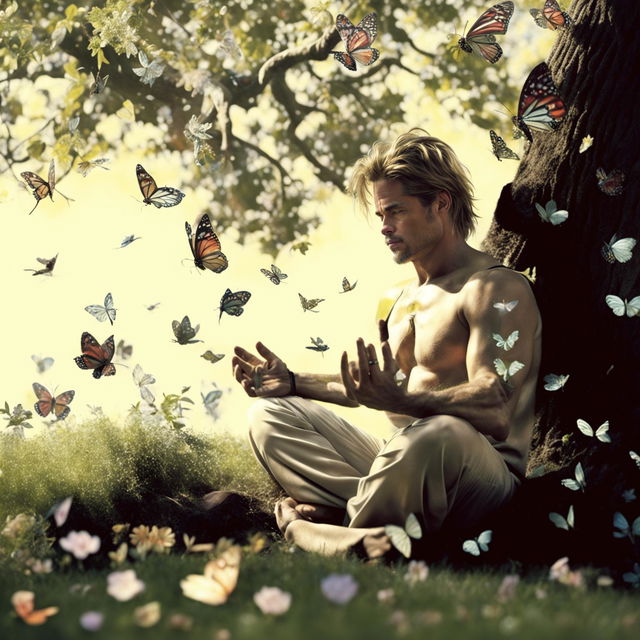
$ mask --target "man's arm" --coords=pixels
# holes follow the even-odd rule
[[[295,372],[295,383],[298,396],[305,398],[327,402],[343,406],[352,407],[356,407],[360,404],[355,400],[348,397],[340,375],[338,374],[323,374],[301,373]]]

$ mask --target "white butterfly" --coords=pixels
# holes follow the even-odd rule
[[[543,221],[548,222],[555,226],[560,224],[567,220],[569,213],[565,210],[558,210],[556,202],[553,199],[547,202],[544,208],[538,203],[534,203],[540,217]]]
[[[573,505],[570,505],[568,513],[566,519],[559,513],[553,512],[549,513],[549,518],[553,523],[556,527],[567,530],[574,527],[574,512]]]
[[[46,357],[42,358],[40,356],[32,355],[31,358],[35,363],[37,367],[39,373],[43,373],[54,364],[54,358],[50,357]]]
[[[610,294],[605,297],[606,302],[616,316],[622,316],[626,313],[627,317],[632,317],[638,315],[640,312],[640,296],[636,296],[629,301],[625,299],[623,300],[616,295]]]
[[[50,514],[53,515],[55,522],[57,527],[61,527],[66,521],[73,501],[73,497],[68,497],[56,504],[52,507],[47,515],[48,518]]]
[[[596,437],[600,442],[607,443],[611,443],[611,438],[608,433],[609,425],[609,421],[606,421],[594,432],[593,428],[585,421],[578,418],[577,423],[578,429],[585,435],[592,437]]]
[[[632,251],[636,244],[636,240],[630,237],[617,239],[617,235],[614,234],[608,244],[606,241],[601,251],[603,256],[607,262],[612,263],[616,261],[623,263],[628,262],[632,256]]]
[[[132,69],[134,73],[140,77],[140,81],[144,84],[153,85],[156,79],[162,75],[165,66],[156,60],[149,62],[147,56],[141,49],[138,53],[139,61],[142,67]]]
[[[586,487],[586,481],[583,468],[580,462],[576,464],[575,473],[575,479],[563,479],[561,482],[562,485],[569,489],[573,491],[582,490]]]
[[[544,389],[550,391],[555,391],[561,389],[565,385],[569,378],[569,374],[566,375],[562,374],[547,374],[544,378]]]
[[[217,420],[219,416],[217,409],[218,409],[219,403],[223,393],[222,391],[216,388],[210,391],[205,395],[201,393],[202,400],[206,410],[209,415],[215,420]]]
[[[155,401],[155,397],[152,392],[148,389],[147,385],[153,384],[157,381],[153,375],[144,373],[142,367],[137,363],[132,373],[134,381],[139,388],[141,396],[148,404],[152,405]]]
[[[505,313],[510,312],[516,307],[519,301],[517,300],[513,300],[508,302],[502,301],[503,302],[494,303],[493,306],[495,308],[501,313]]]
[[[492,337],[497,342],[497,347],[502,348],[506,351],[510,350],[515,344],[519,337],[519,331],[517,330],[511,333],[507,338],[503,338],[500,334],[494,333]]]
[[[113,305],[112,293],[107,293],[104,300],[104,306],[100,305],[90,305],[84,308],[85,310],[95,317],[98,321],[103,322],[108,318],[111,324],[115,321],[116,315],[116,310]]]
[[[385,534],[390,538],[392,544],[404,557],[409,558],[411,554],[411,538],[419,540],[422,536],[422,529],[416,516],[412,512],[407,516],[404,528],[396,525],[385,525]]]
[[[594,140],[592,136],[588,135],[583,137],[579,150],[579,153],[583,153],[592,146]]]
[[[640,455],[638,455],[635,451],[631,450],[630,449],[629,454],[629,455],[639,469],[640,469]]]
[[[464,541],[462,547],[465,552],[475,556],[479,556],[481,551],[485,552],[488,551],[488,546],[492,539],[492,530],[486,530],[482,532],[475,538]]]
[[[620,538],[640,536],[640,516],[634,520],[631,526],[625,516],[619,512],[615,512],[613,518],[613,525],[618,531],[613,531],[613,537]]]
[[[508,380],[525,366],[524,363],[520,362],[516,360],[508,364],[506,364],[503,360],[498,358],[499,359],[494,359],[494,365],[498,374],[498,375],[502,376],[505,382],[508,382]]]

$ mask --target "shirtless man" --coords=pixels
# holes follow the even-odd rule
[[[250,409],[250,440],[259,461],[289,496],[276,506],[276,519],[286,538],[304,549],[330,554],[361,545],[370,557],[382,556],[391,546],[383,526],[390,524],[403,526],[409,513],[416,514],[425,532],[466,530],[508,501],[524,476],[534,420],[534,396],[540,357],[541,320],[528,280],[465,243],[476,219],[472,207],[472,189],[465,170],[449,146],[417,129],[389,143],[377,143],[356,165],[348,190],[366,207],[372,186],[375,209],[385,241],[396,263],[413,262],[417,279],[399,295],[386,321],[380,320],[381,348],[357,339],[355,362],[343,352],[339,376],[290,372],[282,359],[258,342],[259,357],[237,346],[233,362],[235,376],[249,396],[261,398]],[[371,436],[312,400],[351,406],[362,405],[388,413],[396,430],[387,442]]]

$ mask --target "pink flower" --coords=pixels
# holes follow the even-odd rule
[[[107,576],[107,593],[119,601],[128,601],[143,591],[145,587],[144,582],[138,579],[134,570],[118,571],[113,572]]]
[[[261,590],[254,594],[253,598],[255,603],[265,615],[281,615],[287,612],[290,607],[292,597],[290,593],[283,591],[277,587],[268,587],[264,586]]]
[[[358,590],[358,584],[350,574],[331,574],[321,581],[321,589],[324,596],[333,603],[340,604],[346,604],[355,596]]]
[[[101,542],[99,537],[90,535],[87,531],[70,531],[66,537],[59,540],[60,546],[66,551],[70,553],[77,559],[82,560],[95,553],[99,550]]]
[[[88,611],[80,616],[80,624],[84,630],[96,632],[102,627],[104,621],[104,617],[102,613],[95,611]]]
[[[428,567],[424,561],[419,561],[411,560],[409,563],[405,576],[405,580],[412,585],[426,580],[428,576]]]

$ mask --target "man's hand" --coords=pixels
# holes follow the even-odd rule
[[[370,344],[366,346],[360,337],[357,341],[357,362],[349,362],[347,353],[343,352],[341,360],[341,375],[346,394],[351,399],[365,406],[376,409],[397,412],[401,406],[406,394],[397,384],[396,375],[399,369],[392,354],[388,341],[388,333],[385,321],[380,321],[379,326],[382,343],[381,348],[383,363],[381,368],[374,345]]]
[[[280,397],[291,393],[291,385],[287,365],[264,345],[259,341],[256,345],[257,352],[265,359],[262,360],[253,354],[238,346],[234,348],[234,356],[231,361],[235,378],[250,397]]]

